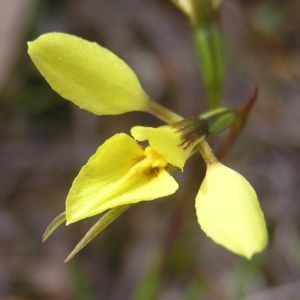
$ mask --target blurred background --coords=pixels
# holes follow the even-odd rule
[[[205,112],[206,106],[206,95],[203,82],[199,73],[195,51],[188,21],[168,0],[47,0],[0,0],[0,300],[46,299],[65,300],[71,299],[198,300],[248,299],[253,300],[300,299],[300,107],[300,1],[293,0],[225,0],[221,3],[219,20],[223,42],[225,62],[225,84],[222,105],[235,109],[249,98],[255,87],[259,87],[259,97],[248,121],[247,127],[223,162],[243,174],[256,189],[268,224],[269,242],[267,249],[249,261],[233,254],[212,242],[200,229],[195,216],[194,200],[205,172],[204,165],[199,156],[195,156],[187,163],[184,173],[176,172],[175,177],[180,183],[180,189],[175,195],[154,201],[140,203],[131,208],[99,235],[67,264],[64,260],[90,227],[97,221],[97,217],[82,221],[67,227],[63,225],[43,245],[41,239],[45,228],[58,214],[64,211],[64,202],[72,182],[83,164],[107,138],[118,132],[128,132],[133,125],[157,126],[163,124],[150,115],[136,112],[117,116],[97,117],[76,107],[53,92],[38,72],[27,54],[27,41],[36,39],[41,34],[54,31],[70,33],[98,43],[114,52],[128,63],[137,74],[146,92],[154,99],[185,117]],[[217,152],[222,136],[211,143]]]

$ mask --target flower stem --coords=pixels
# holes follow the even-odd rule
[[[165,122],[169,124],[171,124],[179,121],[183,119],[181,116],[166,108],[150,98],[148,98],[147,101],[147,107],[146,112],[147,112],[155,116]]]
[[[207,165],[211,165],[218,162],[218,159],[217,159],[212,151],[211,147],[209,145],[206,141],[207,140],[202,140],[197,146],[198,149],[201,155],[205,161]]]

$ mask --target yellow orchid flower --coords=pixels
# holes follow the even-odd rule
[[[250,258],[253,254],[263,250],[267,242],[267,233],[264,219],[254,190],[244,177],[219,163],[204,139],[208,134],[207,122],[196,117],[182,120],[179,116],[149,100],[133,71],[120,59],[106,49],[98,45],[73,36],[61,33],[49,33],[42,36],[35,41],[29,43],[29,54],[37,67],[53,89],[66,99],[95,114],[117,114],[138,110],[154,113],[162,119],[173,124],[156,128],[137,126],[132,128],[131,133],[134,138],[122,133],[115,135],[100,146],[75,179],[66,200],[66,211],[53,221],[45,232],[44,240],[50,235],[56,227],[65,222],[69,224],[108,211],[92,228],[74,250],[69,258],[73,256],[97,234],[122,213],[132,204],[142,201],[147,201],[173,194],[178,188],[178,184],[168,172],[168,163],[182,169],[191,152],[197,147],[207,164],[207,171],[196,198],[196,210],[199,223],[204,232],[216,242],[234,253]],[[148,141],[150,145],[144,149],[136,141]]]

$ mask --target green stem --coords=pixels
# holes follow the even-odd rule
[[[193,31],[200,68],[206,87],[208,95],[208,109],[214,109],[219,107],[220,100],[222,95],[224,78],[223,61],[221,45],[221,40],[219,35],[218,28],[212,19],[211,22],[207,23],[194,27]]]
[[[147,101],[147,107],[146,112],[147,112],[155,116],[168,124],[176,123],[177,122],[182,120],[183,119],[181,116],[166,108],[150,98],[148,98]]]
[[[197,146],[198,149],[201,155],[205,161],[207,165],[211,165],[218,162],[218,159],[217,159],[212,151],[211,147],[209,145],[206,141],[207,140],[202,140]]]

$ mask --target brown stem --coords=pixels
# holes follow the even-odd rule
[[[253,107],[257,100],[258,96],[258,88],[255,88],[255,89],[252,94],[242,106],[237,109],[237,113],[239,114],[240,118],[237,119],[233,124],[231,128],[227,137],[226,137],[217,153],[217,157],[220,159],[223,159],[233,146],[238,137],[246,125],[248,119]]]

